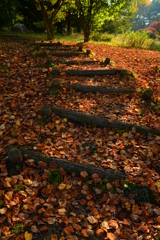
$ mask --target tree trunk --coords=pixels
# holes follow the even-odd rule
[[[52,24],[51,20],[49,20],[46,12],[44,6],[43,1],[41,1],[40,4],[43,18],[44,22],[47,32],[47,39],[52,39],[55,37],[53,35]]]
[[[90,35],[88,30],[86,26],[84,28],[84,42],[88,42],[89,40],[89,35]]]

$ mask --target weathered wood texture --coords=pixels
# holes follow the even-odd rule
[[[101,118],[103,117],[87,114],[85,114],[78,112],[75,111],[52,107],[52,111],[57,115],[61,117],[69,119],[83,124],[87,123],[86,124],[96,125],[97,127],[116,128],[121,129],[125,129],[129,130],[133,128],[133,127],[135,128],[137,132],[148,134],[149,133],[160,136],[160,130],[159,130],[152,128],[139,126],[135,124],[126,123],[117,121],[114,121],[112,122],[106,118]]]
[[[84,92],[82,93],[87,93],[91,92],[94,93],[98,92],[103,93],[133,93],[137,91],[135,89],[131,89],[117,88],[109,88],[98,86],[89,86],[74,84],[67,84],[67,87],[73,88],[75,91]]]
[[[86,171],[91,174],[95,173],[102,174],[103,177],[106,177],[110,179],[118,179],[125,178],[126,176],[124,173],[120,172],[116,172],[106,169],[99,168],[95,166],[87,164],[81,163],[77,163],[70,161],[62,159],[58,159],[53,157],[47,156],[37,152],[29,150],[21,149],[21,153],[24,155],[25,154],[27,154],[28,157],[35,160],[36,164],[37,163],[40,161],[42,161],[49,165],[49,163],[53,161],[56,163],[57,167],[62,168],[67,172],[71,173],[74,172],[79,173],[82,171]]]
[[[103,75],[114,75],[120,73],[118,74],[122,74],[122,70],[123,71],[125,70],[112,69],[108,69],[110,70],[67,70],[66,73],[71,76],[88,76]]]
[[[86,53],[79,51],[81,52],[76,51],[78,52],[64,52],[66,51],[60,52],[57,51],[49,53],[53,56],[60,56],[69,57],[82,55],[86,55]]]
[[[55,63],[59,63],[69,65],[77,65],[92,64],[97,64],[106,65],[102,63],[104,62],[101,62],[97,60],[85,60],[83,61],[79,60],[81,61],[72,60],[68,61],[70,60],[66,61],[61,60],[59,61],[54,61],[56,60],[52,61]]]
[[[59,42],[57,43],[53,43],[39,42],[31,42],[28,44],[36,46],[49,46],[47,47],[54,46],[61,46],[63,45]]]

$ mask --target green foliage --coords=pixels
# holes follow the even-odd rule
[[[17,170],[17,172],[20,168],[19,164],[18,166],[17,164],[15,167]]]
[[[114,36],[110,34],[109,35],[106,31],[106,33],[102,33],[98,32],[94,31],[96,32],[93,32],[91,37],[92,39],[92,40],[96,41],[100,41],[111,42],[111,40],[112,40]]]
[[[103,181],[105,184],[109,183],[109,179],[108,178],[104,178]]]
[[[49,179],[51,183],[55,182],[59,182],[61,178],[61,175],[59,171],[57,170],[55,170],[51,172],[48,174]]]
[[[18,192],[27,188],[27,186],[26,186],[21,183],[20,185],[15,185],[14,187],[14,191],[17,192]]]
[[[11,133],[11,137],[13,137],[13,138],[17,139],[17,133]]]
[[[51,96],[52,95],[55,93],[57,93],[58,89],[56,87],[55,89],[51,88],[49,92]]]
[[[123,133],[122,130],[119,130],[117,131],[119,136],[122,136]]]
[[[125,191],[126,190],[130,190],[128,191],[135,189],[137,189],[137,185],[134,183],[130,184],[128,180],[126,180],[124,186]]]
[[[26,226],[22,224],[18,224],[18,223],[12,228],[11,233],[12,234],[14,234],[18,236],[26,227]]]
[[[146,48],[152,48],[152,46],[154,42],[154,40],[149,38],[148,34],[145,32],[136,32],[130,31],[132,32],[127,32],[121,35],[121,41],[125,44],[123,45],[127,45],[129,47],[144,48],[148,49]]]

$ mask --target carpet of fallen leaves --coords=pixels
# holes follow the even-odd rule
[[[57,91],[51,90],[50,68],[46,67],[46,57],[36,57],[36,54],[44,49],[36,50],[20,41],[13,41],[7,39],[1,41],[0,56],[0,154],[0,239],[59,239],[63,240],[90,239],[160,239],[160,202],[159,198],[160,186],[160,136],[138,134],[134,129],[130,131],[111,129],[101,129],[94,126],[82,126],[52,114],[52,119],[46,121],[42,118],[40,109],[44,105],[50,105],[106,117],[112,121],[117,120],[160,129],[160,116],[159,109],[154,109],[141,99],[140,90],[145,90],[148,86],[154,91],[153,100],[160,102],[160,53],[153,51],[130,49],[90,43],[84,45],[84,48],[92,51],[91,56],[70,57],[66,60],[83,60],[94,59],[103,60],[107,57],[111,57],[111,64],[107,65],[104,69],[121,68],[126,69],[134,73],[128,78],[124,78],[118,75],[114,76],[76,77],[67,76],[63,71],[69,69],[103,69],[99,64],[85,65],[71,65],[57,64],[61,74],[57,79],[63,82],[62,87]],[[19,169],[19,174],[11,177],[7,176],[6,160],[8,147],[14,145],[41,152],[58,158],[97,166],[116,171],[121,171],[127,174],[127,180],[112,180],[104,179],[96,173],[90,176],[84,171],[78,176],[74,173],[68,174],[62,169],[56,170],[58,179],[52,182],[49,174],[57,168],[52,161],[49,166],[42,162],[37,166],[34,161],[25,155],[23,169]],[[82,94],[66,88],[65,83],[70,83],[117,88],[130,88],[138,89],[138,93],[128,94]],[[131,191],[136,186],[140,190],[148,189],[145,196],[141,193]],[[53,61],[67,59],[62,57],[52,57]],[[51,48],[47,52],[47,57],[51,57]]]

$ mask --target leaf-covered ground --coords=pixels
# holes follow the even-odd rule
[[[160,130],[160,56],[159,52],[107,46],[89,43],[84,45],[84,49],[90,49],[92,52],[90,57],[84,56],[69,57],[67,60],[83,60],[94,59],[103,60],[107,57],[111,58],[111,63],[103,68],[100,64],[84,65],[73,65],[69,66],[61,63],[57,64],[60,74],[58,78],[62,83],[60,89],[56,90],[51,87],[53,81],[50,77],[51,68],[46,65],[47,59],[52,58],[54,64],[59,60],[65,61],[66,57],[56,57],[51,55],[52,49],[46,50],[47,57],[43,56],[44,47],[37,50],[21,42],[6,39],[1,41],[0,52],[0,150],[1,154],[0,159],[0,233],[1,239],[106,239],[159,239],[160,221],[160,205],[159,201],[160,183],[160,170],[159,166],[160,154],[160,137],[152,135],[143,135],[132,129],[132,131],[111,129],[104,129],[93,126],[82,125],[60,118],[53,113],[51,119],[43,119],[40,110],[43,105],[48,105],[106,117],[111,121],[116,121],[134,123],[141,126],[147,126]],[[62,169],[56,170],[55,164],[51,162],[49,168],[42,162],[37,166],[32,159],[24,156],[24,169],[17,169],[19,174],[10,178],[7,174],[6,161],[8,148],[13,145],[44,153],[60,159],[66,159],[76,162],[89,164],[106,169],[125,172],[128,178],[122,180],[113,180],[103,179],[101,175],[94,174],[90,176],[85,172],[81,172],[79,177],[75,173],[69,174]],[[137,93],[127,94],[108,94],[78,93],[66,87],[66,83],[119,88],[137,89]],[[99,76],[85,77],[69,76],[63,71],[70,69],[112,69],[121,68],[128,70],[132,73],[129,77],[123,77],[119,75],[111,76]],[[149,87],[153,90],[153,103],[147,103],[143,101],[141,92]]]

